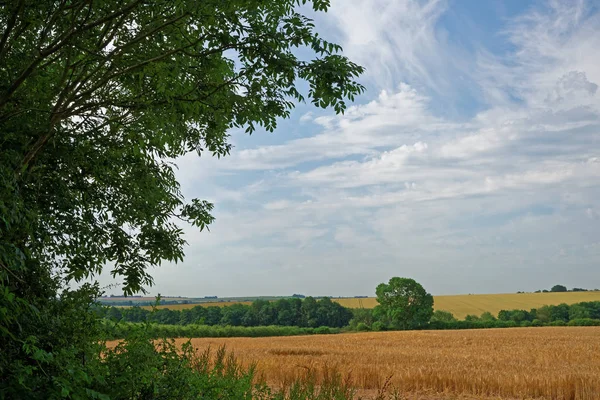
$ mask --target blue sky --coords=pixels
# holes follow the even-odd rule
[[[413,277],[434,294],[511,292],[547,288],[557,283],[588,288],[600,287],[600,62],[600,13],[594,1],[334,0],[327,14],[313,15],[321,35],[342,45],[345,54],[368,69],[362,80],[368,90],[343,116],[300,104],[287,121],[281,121],[275,133],[258,132],[250,136],[232,131],[233,155],[220,160],[187,156],[177,161],[184,195],[214,201],[216,220],[209,233],[199,233],[186,226],[186,260],[180,264],[163,266],[153,271],[156,283],[152,294],[199,296],[272,295],[372,295],[377,284],[395,276]]]

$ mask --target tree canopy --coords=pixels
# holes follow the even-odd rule
[[[554,285],[551,289],[550,291],[553,292],[566,292],[568,291],[566,286],[562,285]]]
[[[17,275],[15,251],[52,263],[77,280],[99,272],[109,262],[114,265],[113,274],[125,277],[124,292],[132,293],[153,282],[146,267],[183,259],[183,240],[176,218],[204,228],[212,221],[210,203],[195,198],[186,202],[181,195],[171,161],[189,152],[222,156],[229,154],[228,130],[237,126],[251,133],[259,125],[273,132],[278,118],[287,117],[296,102],[305,98],[296,88],[300,79],[309,83],[308,99],[316,105],[344,112],[346,102],[364,89],[354,80],[363,69],[338,54],[340,47],[324,40],[315,32],[312,21],[298,12],[296,6],[307,1],[289,0],[267,1],[262,0],[152,1],[47,1],[19,0],[2,7],[0,17],[3,29],[0,41],[0,107],[2,199],[2,268]],[[300,60],[293,49],[301,47],[312,50],[314,59]],[[313,9],[326,11],[329,1],[314,0]]]
[[[376,287],[377,302],[380,304],[376,307],[375,313],[393,327],[403,329],[417,328],[426,325],[433,315],[433,296],[425,291],[425,289],[419,283],[412,279],[408,278],[392,277],[387,284],[382,283]]]
[[[340,54],[340,47],[319,37],[311,20],[300,13],[301,5],[310,4],[315,11],[327,11],[329,0],[123,0],[14,0],[0,6],[0,286],[0,377],[20,388],[26,382],[44,398],[48,398],[42,382],[53,386],[61,373],[72,373],[85,367],[76,363],[80,353],[89,351],[98,338],[84,337],[73,321],[83,321],[87,299],[99,290],[91,286],[78,294],[65,290],[67,280],[93,278],[108,264],[114,277],[122,277],[125,294],[137,293],[153,283],[148,269],[165,261],[182,261],[184,244],[180,220],[204,230],[212,221],[212,204],[201,199],[184,199],[175,176],[175,159],[186,154],[224,156],[230,153],[229,132],[233,127],[251,133],[260,126],[273,132],[279,119],[288,117],[295,104],[307,100],[319,107],[331,107],[339,114],[364,89],[356,80],[363,69]],[[68,342],[49,334],[60,331],[62,323]],[[307,94],[298,91],[299,82],[307,82]],[[16,397],[18,392],[1,392],[1,396]],[[58,353],[72,357],[59,362]]]

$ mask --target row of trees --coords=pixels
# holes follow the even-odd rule
[[[589,289],[579,288],[575,287],[570,290],[565,286],[563,285],[555,285],[549,290],[544,289],[542,290],[538,290],[534,292],[537,293],[546,293],[553,292],[551,293],[560,292],[569,292],[567,291],[576,292],[599,291],[600,291],[599,289],[587,290]],[[524,293],[522,292],[517,292],[520,293]]]
[[[165,325],[196,325],[246,327],[259,327],[274,326],[307,328],[326,327],[339,328],[348,327],[355,330],[424,329],[454,329],[500,327],[558,325],[593,325],[600,324],[600,302],[583,302],[571,305],[566,304],[550,305],[528,310],[502,310],[496,316],[487,311],[479,316],[469,314],[461,322],[448,311],[433,311],[433,297],[417,282],[412,279],[395,277],[388,282],[378,285],[376,289],[378,305],[373,309],[348,309],[328,298],[317,300],[311,297],[282,299],[272,302],[265,300],[256,300],[250,305],[238,304],[222,307],[207,307],[197,306],[189,309],[179,310],[162,309],[151,311],[138,307],[126,308],[112,308],[103,309],[103,316],[109,319],[134,323],[147,321]]]
[[[441,310],[435,310],[427,322],[414,327],[414,329],[462,329],[495,328],[536,326],[600,326],[600,302],[581,302],[570,305],[566,304],[548,305],[528,310],[501,310],[496,316],[489,312],[485,312],[480,315],[468,315],[462,320],[458,320],[452,313]],[[397,325],[390,324],[377,310],[359,309],[354,310],[354,316],[350,323],[351,328],[357,330],[379,330],[398,329]]]
[[[104,316],[113,320],[122,320],[128,322],[138,322],[149,321],[169,325],[188,325],[192,324],[211,325],[245,326],[247,327],[276,325],[281,326],[314,327],[346,327],[353,315],[351,310],[346,308],[326,297],[317,300],[312,297],[302,299],[298,298],[282,299],[272,302],[264,300],[255,300],[251,305],[237,304],[221,307],[213,306],[205,307],[201,306],[180,310],[162,309],[151,311],[138,307],[126,308],[111,307],[104,310]]]

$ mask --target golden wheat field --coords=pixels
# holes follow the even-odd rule
[[[534,293],[512,294],[487,294],[465,295],[434,296],[434,309],[439,310],[451,311],[457,318],[462,319],[469,314],[479,315],[487,311],[496,314],[503,309],[523,309],[527,310],[545,305],[555,305],[563,303],[570,304],[587,301],[600,301],[600,292],[568,292],[564,293]],[[347,307],[354,308],[372,308],[377,305],[376,298],[342,298],[333,300]],[[225,306],[237,303],[238,302],[207,302],[196,304],[161,305],[157,308],[166,308],[177,310],[199,306]],[[141,308],[152,309],[150,305]],[[241,302],[241,304],[251,304],[251,302]]]
[[[199,352],[209,347],[214,349],[223,345],[245,364],[256,362],[259,371],[271,385],[278,386],[303,375],[308,368],[317,371],[336,369],[351,380],[352,384],[364,393],[374,393],[389,378],[390,384],[410,398],[426,393],[428,399],[448,399],[461,398],[530,399],[535,398],[581,400],[600,399],[600,327],[549,327],[453,331],[414,331],[382,332],[286,337],[250,338],[213,338],[191,339],[194,346]]]

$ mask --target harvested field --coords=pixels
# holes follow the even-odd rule
[[[305,373],[307,369],[319,371],[335,369],[350,377],[352,383],[364,393],[375,393],[390,376],[390,385],[411,398],[444,399],[467,398],[522,399],[538,398],[551,399],[600,399],[600,327],[554,327],[550,328],[530,328],[448,331],[378,332],[332,335],[257,338],[192,339],[193,345],[201,351],[209,347],[216,348],[224,345],[245,363],[257,362],[259,370],[271,385],[284,384]]]

